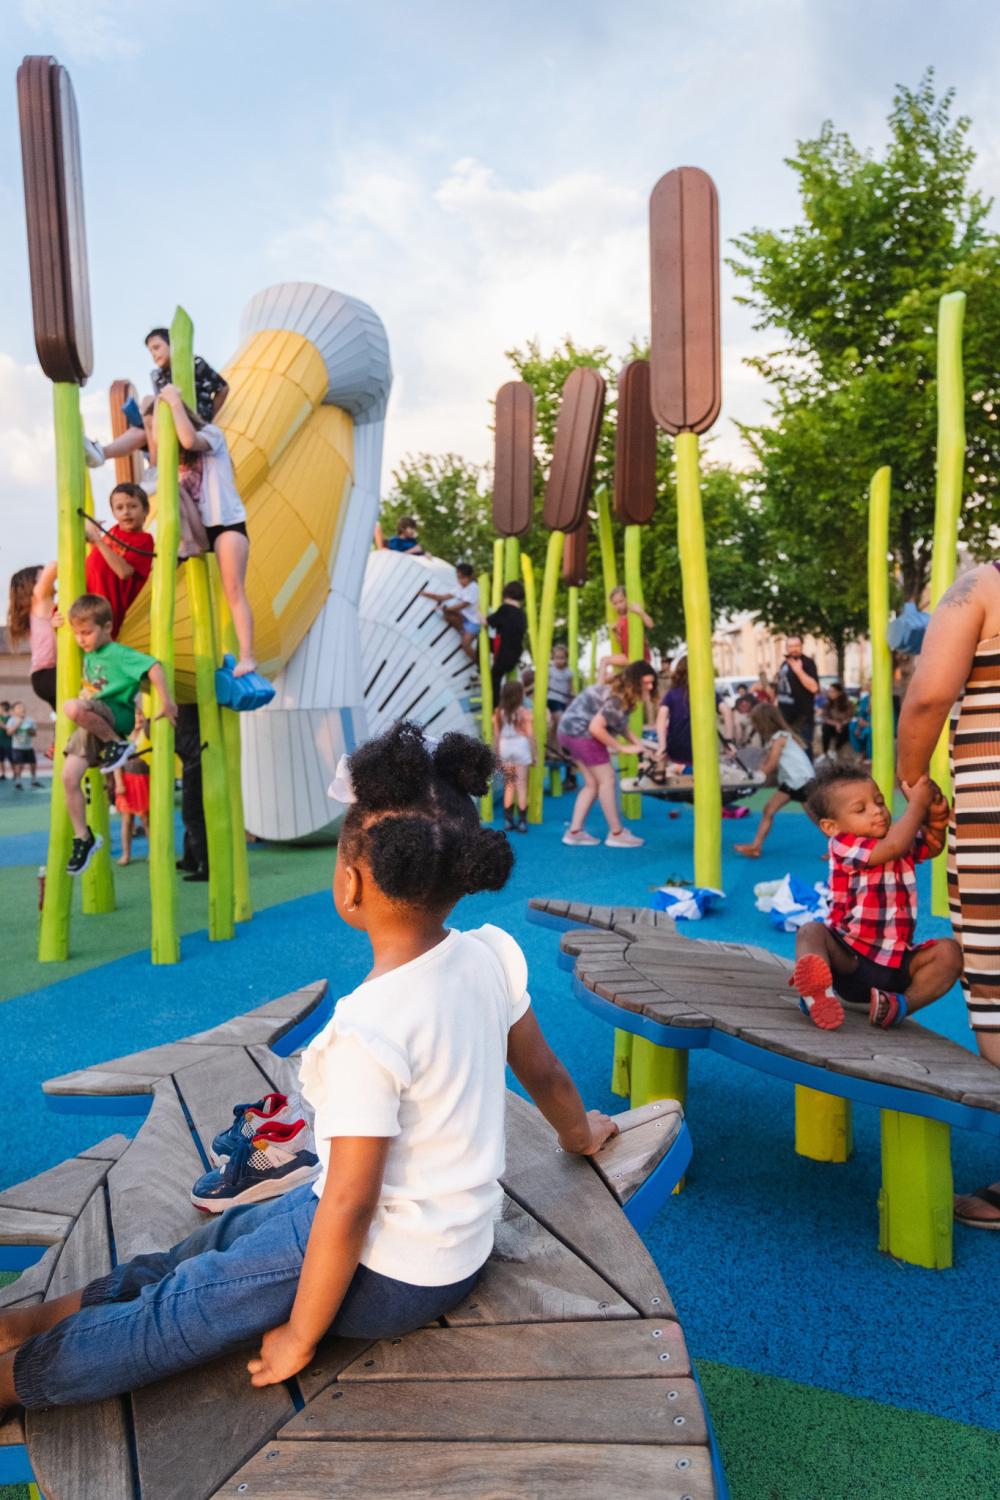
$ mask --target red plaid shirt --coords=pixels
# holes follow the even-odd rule
[[[928,858],[930,853],[923,836],[919,834],[907,855],[880,865],[869,866],[870,854],[880,840],[845,833],[835,835],[829,843],[831,907],[825,923],[853,949],[877,964],[893,968],[899,967],[907,950],[912,946],[916,919],[916,864]]]

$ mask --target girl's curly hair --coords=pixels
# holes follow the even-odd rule
[[[364,858],[379,888],[391,899],[433,911],[451,907],[461,896],[484,890],[499,890],[505,885],[513,865],[513,853],[504,833],[481,826],[473,799],[484,796],[496,767],[495,757],[484,743],[460,733],[447,733],[432,750],[427,746],[420,726],[404,720],[379,737],[365,744],[350,756],[349,763],[355,798],[342,826],[341,845],[345,858]]]

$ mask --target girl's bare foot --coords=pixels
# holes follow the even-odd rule
[[[760,848],[753,844],[734,844],[734,852],[748,858],[759,858],[761,853]]]
[[[253,656],[239,658],[234,668],[233,677],[237,678],[257,671],[257,661]]]
[[[128,866],[131,862],[130,856],[122,855],[117,861],[118,866]]]

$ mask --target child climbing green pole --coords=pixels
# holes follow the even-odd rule
[[[891,653],[887,638],[889,611],[889,527],[891,470],[885,465],[877,470],[871,481],[869,504],[868,574],[869,604],[869,634],[872,664],[871,672],[870,711],[872,749],[872,774],[888,806],[892,806],[895,777],[894,736]]]
[[[155,966],[179,962],[174,834],[174,729],[168,718],[154,718],[151,725],[150,812],[149,862],[152,930],[151,957]],[[150,653],[160,662],[171,696],[174,690],[174,632],[177,554],[179,541],[179,445],[171,409],[164,400],[157,407],[157,454],[158,464],[156,553],[151,574]]]

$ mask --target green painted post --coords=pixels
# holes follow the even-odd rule
[[[542,822],[545,766],[545,749],[547,738],[547,694],[549,666],[551,655],[557,593],[561,570],[564,532],[552,531],[548,538],[541,605],[537,625],[537,652],[534,656],[535,676],[533,692],[533,722],[537,761],[529,773],[528,822],[538,824]]]
[[[52,387],[56,458],[57,538],[60,593],[64,608],[85,590],[85,545],[83,523],[78,513],[84,502],[84,468],[79,385],[56,381]],[[72,728],[64,713],[59,711],[56,724],[45,891],[39,934],[38,956],[41,962],[63,961],[69,957],[72,882],[66,871],[73,836],[60,774],[65,746]],[[57,679],[60,704],[79,693],[82,658],[69,624],[64,622],[57,635]]]
[[[489,637],[486,628],[481,628],[479,634],[479,665],[481,684],[481,725],[484,742],[492,747],[493,741],[493,702]],[[487,615],[490,597],[491,581],[489,574],[483,572],[478,579],[480,612]],[[493,790],[492,783],[480,802],[480,814],[482,823],[491,823],[493,819]]]
[[[596,682],[597,676],[597,657],[598,647],[597,632],[593,631],[590,636],[589,649],[588,685],[592,685]]]
[[[614,1032],[612,1074],[610,1086],[611,1092],[620,1097],[631,1097],[631,1066],[633,1034],[615,1027]]]
[[[242,792],[240,714],[233,710],[220,708],[220,718],[226,765],[230,816],[229,821],[232,849],[234,919],[237,924],[251,920],[253,913],[250,889],[249,866]],[[207,559],[212,591],[216,657],[220,659],[226,652],[238,657],[238,643],[228,606],[223,592],[216,558],[211,553]]]
[[[179,962],[174,831],[174,728],[166,718],[154,718],[151,725],[150,811],[149,862],[152,929],[151,957],[154,965]],[[174,689],[174,627],[176,568],[179,534],[178,466],[179,446],[172,412],[165,401],[157,407],[157,449],[158,465],[156,553],[151,574],[150,652],[160,663],[171,695]]]
[[[611,514],[607,488],[604,484],[596,489],[594,497],[597,509],[597,527],[602,569],[606,621],[609,627],[613,626],[617,617],[610,603],[610,593],[618,585],[618,575],[614,544]]]
[[[637,1108],[659,1099],[668,1098],[677,1099],[682,1105],[686,1102],[689,1054],[687,1049],[674,1049],[657,1045],[640,1036],[632,1035],[629,1068],[631,1108]],[[684,1187],[683,1177],[673,1191],[678,1194]],[[616,1033],[616,1062],[618,1053],[618,1037],[621,1033]]]
[[[521,556],[522,575],[525,591],[525,609],[527,621],[530,654],[537,673],[538,661],[538,614],[535,578],[532,559],[524,552]]]
[[[579,587],[571,584],[568,589],[567,635],[568,663],[572,674],[572,689],[574,696],[581,691],[581,682],[579,664],[580,647],[579,632]]]
[[[870,714],[872,745],[872,774],[887,804],[891,809],[895,779],[894,728],[891,652],[887,640],[889,609],[889,569],[888,565],[891,468],[882,465],[875,473],[870,486],[868,556],[869,630],[872,663],[871,672]]]
[[[504,541],[503,564],[503,580],[504,584],[517,580],[520,576],[520,543],[518,537],[507,537]]]
[[[627,525],[624,534],[624,570],[626,591],[629,602],[642,606],[644,601],[641,572],[641,526]],[[641,619],[631,611],[628,616],[628,653],[630,661],[642,660],[644,650],[644,629]],[[637,793],[629,793],[622,796],[623,815],[631,819],[639,819],[642,815],[642,796]],[[621,757],[622,775],[635,776],[639,767],[636,755]],[[630,719],[630,726],[634,733],[641,735],[644,719],[643,707],[639,705],[633,712]]]
[[[950,1127],[942,1122],[886,1109],[881,1110],[882,1186],[879,1196],[879,1248],[898,1259],[930,1269],[944,1269],[952,1266],[953,1183],[950,1150]]]
[[[208,894],[208,929],[210,941],[228,940],[234,936],[233,853],[225,748],[215,688],[215,672],[219,662],[213,618],[211,581],[206,556],[198,556],[186,562],[188,593],[191,606],[196,685],[201,744],[202,797],[206,830],[209,871]],[[170,328],[171,376],[189,407],[195,407],[193,324],[187,312],[178,305]]]
[[[105,778],[97,769],[90,769],[84,779],[83,788],[88,807],[88,823],[93,833],[101,839],[101,847],[92,858],[81,878],[81,907],[84,914],[104,914],[116,910],[115,890],[111,854],[110,811],[108,797],[110,778]],[[89,471],[84,468],[85,509],[88,515],[93,515],[94,507]]]
[[[712,619],[700,489],[698,434],[684,430],[676,435],[678,538],[687,643],[694,777],[695,838],[694,867],[697,886],[721,889],[721,793],[712,642]]]
[[[494,540],[493,547],[493,559],[492,590],[490,598],[490,608],[486,613],[492,612],[498,609],[502,602],[502,593],[504,581],[504,563],[505,551],[503,538],[499,537]]]
[[[962,336],[966,298],[964,292],[952,292],[940,298],[937,349],[937,449],[935,517],[931,577],[931,607],[933,611],[953,581],[956,569],[959,519],[961,513],[966,445],[962,356]],[[949,724],[945,725],[931,760],[931,776],[951,800]],[[949,917],[946,850],[933,861],[931,912],[936,916]]]

